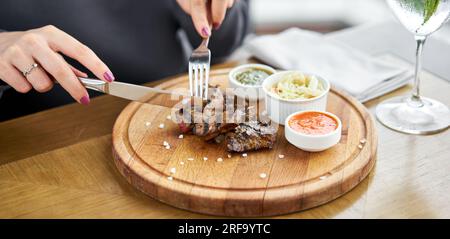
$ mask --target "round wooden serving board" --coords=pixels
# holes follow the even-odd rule
[[[134,102],[130,103],[119,116],[113,129],[113,152],[117,168],[130,184],[151,197],[173,206],[195,212],[224,216],[252,217],[284,214],[306,209],[326,203],[348,192],[366,177],[372,168],[376,159],[377,139],[373,121],[367,109],[353,98],[333,88],[329,95],[327,110],[337,115],[343,121],[342,137],[338,145],[320,153],[309,153],[301,150],[288,143],[284,137],[284,128],[280,126],[276,143],[274,149],[250,152],[247,157],[235,153],[228,159],[225,145],[205,142],[193,135],[184,135],[183,139],[178,138],[180,133],[176,124],[165,118],[171,113],[169,108]],[[225,87],[229,69],[211,71],[211,84],[217,83]],[[159,87],[168,89],[172,88],[187,87],[187,76],[180,76],[164,83]],[[166,149],[163,145],[163,141],[167,141],[172,148]],[[358,146],[363,138],[366,142],[361,149]],[[166,126],[162,129],[158,127],[162,122]],[[265,173],[267,177],[261,178],[260,173]],[[175,168],[176,172],[171,174],[171,168]],[[218,162],[217,158],[223,158],[223,162]],[[188,158],[195,158],[191,162]],[[280,154],[285,156],[279,159]]]

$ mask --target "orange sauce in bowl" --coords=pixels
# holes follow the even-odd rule
[[[289,126],[295,131],[301,133],[309,135],[324,135],[332,132],[337,129],[338,125],[337,121],[332,117],[326,114],[319,112],[306,112],[300,113],[295,115],[290,118],[288,122]]]

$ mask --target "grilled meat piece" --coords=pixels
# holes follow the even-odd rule
[[[251,122],[243,123],[236,127],[233,132],[228,133],[226,138],[227,146],[228,150],[232,152],[242,152],[256,150],[266,148],[272,148],[275,142],[276,138],[276,128],[269,124],[263,123],[256,121]]]
[[[266,117],[260,117],[257,119],[251,120],[248,115],[256,115],[256,108],[252,107],[243,107],[239,108],[235,105],[227,108],[226,99],[217,88],[208,101],[198,102],[195,106],[193,101],[187,102],[187,106],[191,104],[189,108],[181,108],[176,115],[178,120],[180,129],[183,133],[191,133],[201,137],[206,141],[210,141],[214,140],[217,143],[222,142],[225,134],[225,140],[229,151],[234,152],[240,152],[256,150],[264,148],[272,148],[276,138],[276,128],[270,125],[270,120]]]

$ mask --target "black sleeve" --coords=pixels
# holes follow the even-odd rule
[[[234,6],[228,10],[224,21],[219,29],[212,31],[212,38],[211,36],[209,47],[212,53],[212,63],[216,63],[223,60],[232,53],[235,49],[241,45],[249,29],[249,5],[248,0],[240,0],[235,2]],[[176,20],[178,21],[180,26],[186,33],[191,44],[195,48],[200,44],[201,38],[195,29],[190,16],[185,13],[174,0],[174,12]]]
[[[2,98],[3,92],[10,88],[4,81],[3,82],[1,78],[0,80],[0,99]],[[0,33],[6,31],[1,29],[0,29]]]

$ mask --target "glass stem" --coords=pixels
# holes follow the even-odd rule
[[[415,107],[419,107],[423,106],[423,103],[420,96],[420,82],[422,66],[422,55],[423,47],[427,38],[426,36],[415,36],[415,39],[417,43],[416,53],[415,74],[414,84],[412,94],[412,96],[409,104]]]

